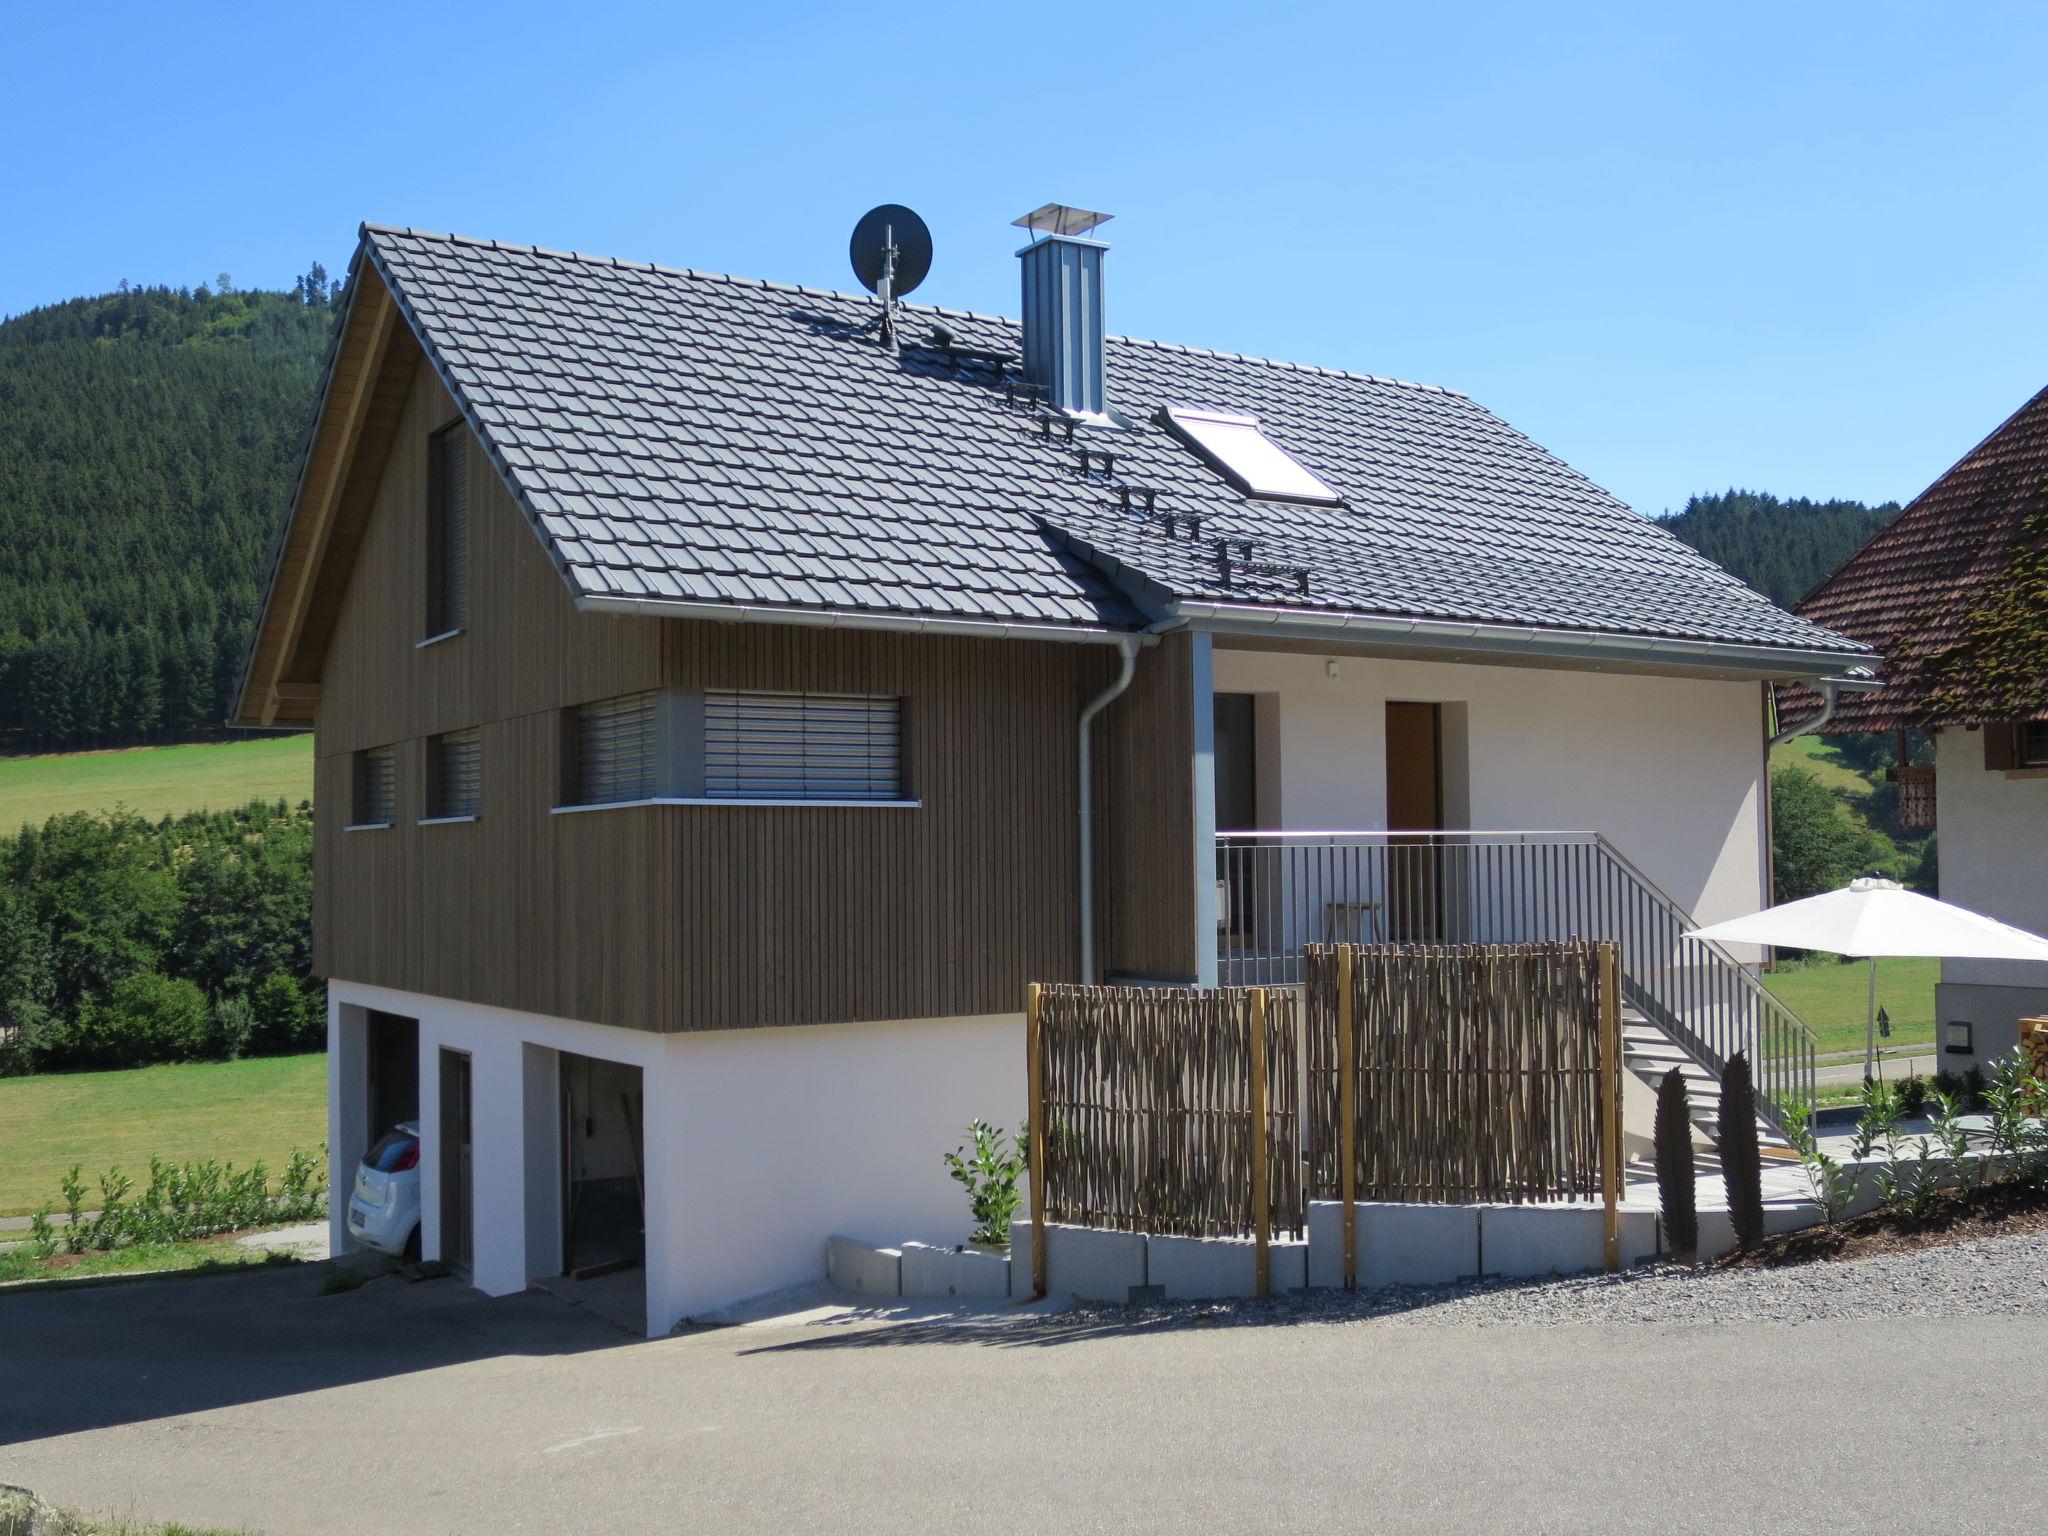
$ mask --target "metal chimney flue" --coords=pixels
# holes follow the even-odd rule
[[[1041,389],[1048,404],[1063,411],[1098,416],[1107,411],[1103,266],[1108,245],[1086,236],[1112,216],[1058,204],[1049,204],[1012,222],[1039,237],[1017,253],[1022,266],[1022,318],[1024,367],[1027,380]]]

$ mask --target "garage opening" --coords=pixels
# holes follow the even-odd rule
[[[640,1265],[645,1254],[645,1189],[642,1074],[640,1068],[564,1052],[559,1057],[564,1145],[563,1272],[575,1279],[590,1278]]]
[[[420,1109],[419,1079],[418,1020],[372,1009],[367,1015],[368,1115],[366,1146],[372,1144],[400,1124],[417,1123]]]
[[[441,1259],[452,1267],[466,1272],[472,1264],[473,1203],[472,1071],[470,1054],[443,1048],[439,1054],[441,1208]]]

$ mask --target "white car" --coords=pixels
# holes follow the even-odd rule
[[[351,1237],[366,1246],[396,1256],[417,1260],[420,1252],[420,1144],[418,1123],[404,1122],[385,1135],[367,1153],[358,1170],[348,1206],[347,1229]]]

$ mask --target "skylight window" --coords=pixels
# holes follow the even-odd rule
[[[1267,436],[1254,416],[1167,406],[1162,413],[1163,423],[1249,497],[1323,504],[1341,504],[1340,495]]]

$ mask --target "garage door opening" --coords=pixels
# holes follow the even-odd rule
[[[366,1146],[373,1144],[400,1124],[417,1123],[420,1114],[418,1020],[372,1009],[367,1016],[368,1118]]]
[[[641,1265],[645,1256],[645,1189],[642,1074],[640,1068],[563,1052],[560,1056],[563,1141],[563,1271],[572,1278],[585,1279]]]

